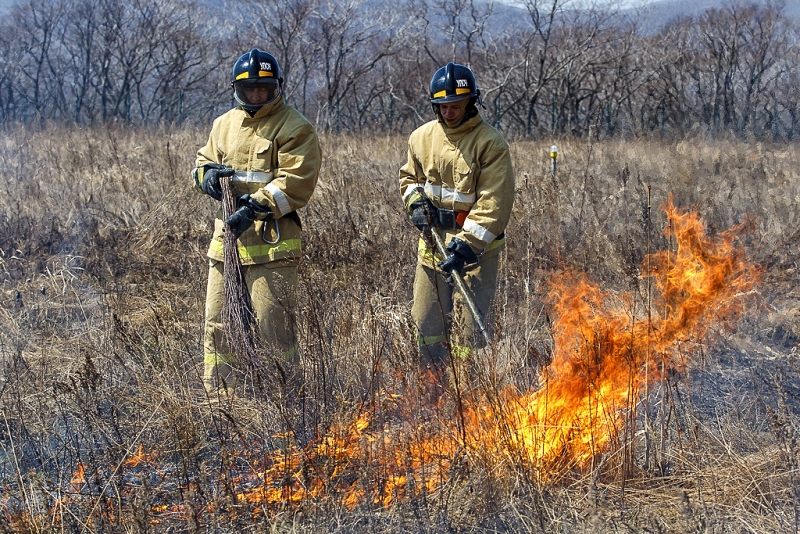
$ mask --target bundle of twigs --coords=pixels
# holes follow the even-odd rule
[[[248,291],[245,276],[240,261],[237,245],[237,239],[226,225],[224,237],[224,297],[222,317],[226,339],[232,352],[236,355],[240,368],[252,372],[253,384],[257,390],[264,391],[262,379],[269,374],[266,366],[270,360],[266,358],[263,342],[256,332],[254,315],[250,295]],[[283,364],[274,358],[270,358],[277,371],[281,390],[277,399],[270,394],[271,399],[278,406],[280,414],[287,429],[295,429],[285,402],[287,395],[287,375]],[[224,221],[236,211],[236,199],[233,193],[230,177],[220,179],[223,195],[222,207]]]
[[[259,352],[257,346],[254,318],[251,301],[242,267],[240,263],[236,237],[227,227],[224,236],[224,293],[225,297],[222,316],[225,334],[231,351],[236,354],[237,360],[252,368],[260,362]],[[236,210],[236,199],[232,189],[230,176],[220,179],[223,195],[222,207],[223,211],[223,220],[227,220]]]

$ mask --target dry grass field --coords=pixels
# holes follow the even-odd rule
[[[215,202],[193,190],[189,172],[207,131],[52,128],[37,132],[19,128],[0,133],[0,282],[0,532],[532,532],[797,532],[800,527],[800,363],[797,358],[800,232],[800,146],[697,139],[675,143],[565,139],[512,143],[518,190],[496,305],[496,343],[457,367],[448,391],[436,406],[427,401],[409,316],[417,237],[403,211],[395,176],[405,156],[406,137],[323,137],[324,165],[318,189],[302,215],[305,231],[298,324],[307,394],[294,415],[304,432],[288,432],[270,393],[275,377],[221,405],[209,404],[200,384],[207,247]],[[551,175],[549,149],[554,141],[560,147],[557,172]]]

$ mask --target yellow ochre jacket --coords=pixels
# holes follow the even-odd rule
[[[238,243],[241,264],[255,264],[287,259],[295,259],[301,256],[300,227],[294,218],[285,216],[306,205],[315,189],[321,164],[321,156],[318,138],[313,126],[297,110],[285,104],[281,95],[275,102],[265,105],[252,117],[240,107],[234,108],[215,119],[206,145],[197,151],[196,167],[211,163],[226,165],[237,171],[232,183],[234,194],[238,197],[248,192],[255,201],[269,207],[278,222],[281,240],[273,245],[264,240],[275,241],[277,237],[274,220],[258,221],[240,236]],[[221,205],[215,220],[215,229],[208,252],[208,258],[224,261],[223,238],[224,224]],[[267,227],[262,240],[262,229],[266,223]]]
[[[476,114],[455,128],[448,127],[441,119],[428,122],[414,131],[409,138],[407,163],[399,170],[400,191],[405,202],[418,185],[422,185],[427,197],[435,207],[468,213],[462,227],[445,232],[446,243],[455,236],[469,244],[475,253],[498,253],[504,242],[504,238],[496,239],[503,233],[510,218],[515,192],[515,179],[508,144],[500,133]],[[433,256],[421,239],[420,254],[423,259],[433,260]]]

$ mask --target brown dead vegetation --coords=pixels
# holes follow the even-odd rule
[[[208,406],[201,387],[201,333],[206,271],[205,251],[211,232],[213,201],[193,190],[189,172],[207,133],[199,130],[135,130],[107,127],[88,130],[59,128],[33,133],[21,128],[0,136],[0,162],[5,193],[0,200],[0,417],[0,531],[55,532],[261,531],[282,532],[795,532],[800,525],[798,482],[798,269],[800,176],[797,146],[693,139],[675,144],[560,139],[557,175],[550,175],[549,143],[517,142],[511,146],[517,175],[517,198],[508,237],[497,307],[498,343],[492,354],[493,375],[479,386],[488,391],[504,383],[534,389],[552,350],[549,311],[543,303],[546,282],[569,266],[610,288],[644,294],[641,264],[648,251],[669,248],[660,206],[671,191],[678,206],[699,211],[712,235],[752,217],[756,228],[746,237],[751,259],[764,267],[759,301],[734,325],[721,325],[710,338],[686,344],[687,372],[667,377],[648,393],[651,423],[620,439],[589,468],[573,468],[554,480],[521,467],[497,473],[476,457],[453,467],[448,481],[432,494],[413,494],[384,507],[366,500],[351,509],[337,502],[334,483],[323,497],[266,509],[241,497],[241,474],[262,456],[288,446],[282,425],[270,400],[242,395],[223,409]],[[301,414],[309,436],[323,435],[390,391],[413,396],[416,356],[409,314],[416,237],[399,199],[395,173],[405,157],[405,137],[326,137],[322,139],[325,160],[318,190],[302,215],[305,230],[299,327],[308,397]],[[402,422],[388,410],[375,416],[387,433],[402,434]],[[372,464],[346,476],[368,480],[381,478]],[[632,459],[619,460],[630,449],[637,451]],[[412,409],[407,425],[421,415]]]

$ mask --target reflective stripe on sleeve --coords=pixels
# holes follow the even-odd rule
[[[440,198],[443,200],[449,200],[451,199],[456,202],[465,203],[474,203],[477,197],[475,193],[468,194],[459,192],[454,189],[426,183],[424,189],[426,193],[429,197]]]
[[[496,235],[469,219],[466,219],[463,225],[463,229],[478,237],[482,242],[489,243],[495,239]]]
[[[284,214],[288,213],[292,211],[288,199],[284,193],[277,185],[271,183],[266,186],[267,191],[269,191],[272,195],[280,214]]]
[[[406,189],[403,195],[403,199],[406,204],[409,204],[406,200],[409,196],[417,192],[418,186],[416,185],[409,185]]]

